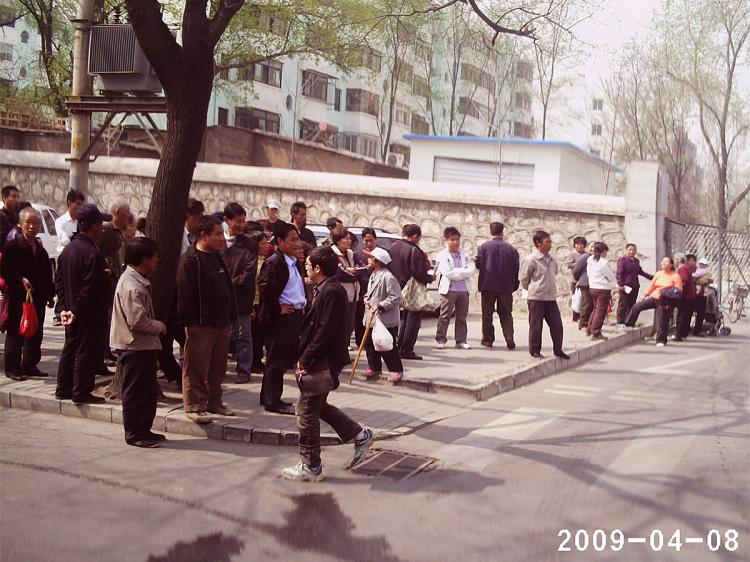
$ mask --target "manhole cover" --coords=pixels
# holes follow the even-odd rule
[[[350,471],[360,474],[368,476],[393,478],[399,480],[404,480],[425,470],[437,460],[437,459],[405,453],[393,451],[382,450],[380,451],[375,451],[374,454],[356,466]]]

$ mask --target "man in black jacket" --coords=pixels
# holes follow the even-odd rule
[[[506,345],[509,350],[515,349],[513,318],[512,314],[513,304],[513,293],[518,289],[519,259],[518,251],[508,243],[503,240],[504,226],[502,222],[491,222],[490,227],[491,239],[480,246],[475,262],[479,273],[478,287],[481,294],[482,318],[482,336],[481,345],[492,348],[495,338],[493,319],[495,310],[499,317]]]
[[[281,400],[283,392],[283,377],[286,371],[293,366],[296,356],[298,341],[303,319],[304,310],[307,303],[304,280],[305,276],[304,267],[300,260],[301,248],[298,233],[294,225],[283,223],[276,226],[275,232],[278,248],[276,252],[263,263],[258,282],[260,297],[260,322],[266,333],[267,356],[260,396],[260,402],[267,411],[294,416],[294,408],[292,404]]]
[[[299,344],[299,358],[296,374],[300,392],[297,404],[297,419],[301,461],[296,465],[283,469],[282,474],[287,480],[320,481],[323,477],[320,455],[320,419],[331,425],[343,442],[354,441],[355,454],[347,466],[352,467],[364,457],[373,441],[373,432],[369,429],[363,428],[344,413],[327,402],[328,393],[339,386],[338,377],[344,366],[350,363],[346,333],[344,328],[347,305],[346,291],[333,278],[338,270],[338,259],[331,247],[320,247],[313,250],[306,261],[307,275],[315,285],[313,303],[305,318]]]
[[[2,253],[9,232],[18,224],[19,216],[20,193],[17,187],[13,185],[7,185],[2,188],[1,195],[3,203],[3,207],[0,211],[0,253]]]
[[[394,242],[389,250],[392,259],[390,269],[403,289],[409,279],[414,278],[416,282],[426,285],[432,282],[433,278],[429,271],[431,265],[428,257],[418,246],[421,236],[421,228],[415,224],[406,224],[402,230],[402,239]],[[422,360],[421,356],[417,355],[414,350],[422,320],[422,311],[411,311],[403,310],[398,335],[398,343],[402,359]]]
[[[95,204],[85,204],[78,210],[78,230],[57,260],[56,289],[58,299],[62,302],[61,322],[65,327],[65,342],[59,362],[56,397],[60,399],[72,398],[74,403],[93,403],[104,402],[103,398],[91,395],[95,381],[95,374],[103,362],[104,344],[109,335],[107,331],[107,311],[111,305],[109,283],[105,269],[105,262],[99,251],[97,244],[103,234],[103,222],[112,220],[111,215],[101,213]]]
[[[252,319],[253,304],[257,270],[257,246],[244,234],[246,221],[246,210],[239,204],[233,201],[224,208],[224,220],[228,226],[226,237],[227,249],[223,255],[228,268],[234,291],[237,304],[237,318],[232,326],[232,333],[237,345],[236,353],[237,357],[237,383],[246,383],[250,381],[253,362]]]
[[[186,337],[182,384],[184,408],[188,418],[199,424],[209,423],[213,420],[209,414],[233,416],[233,412],[223,404],[221,384],[226,373],[228,353],[230,327],[237,316],[237,306],[231,281],[227,267],[220,254],[226,247],[221,220],[205,215],[197,222],[198,241],[183,254],[178,265],[177,278],[178,309],[181,314],[186,333]]]

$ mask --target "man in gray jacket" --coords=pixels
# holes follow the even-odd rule
[[[141,237],[127,242],[125,246],[125,269],[118,282],[114,298],[110,338],[111,347],[118,351],[123,370],[123,388],[122,392],[123,420],[126,442],[130,445],[147,448],[157,447],[164,436],[151,431],[157,405],[158,383],[156,378],[157,354],[161,349],[160,336],[166,333],[166,326],[155,317],[152,303],[151,288],[148,276],[156,271],[159,259],[157,244],[149,238]]]
[[[563,336],[563,326],[560,312],[557,303],[557,290],[556,277],[558,270],[558,265],[555,259],[550,254],[552,243],[550,234],[540,230],[533,233],[533,242],[536,249],[522,261],[520,275],[520,286],[528,292],[527,302],[529,313],[529,351],[532,357],[543,359],[541,352],[543,320],[548,324],[553,344],[554,355],[566,359],[570,357],[562,350]]]

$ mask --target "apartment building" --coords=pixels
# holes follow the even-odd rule
[[[0,88],[10,92],[12,87],[22,88],[26,86],[34,86],[40,75],[39,68],[39,59],[40,41],[35,29],[26,23],[25,17],[19,17],[20,13],[18,7],[0,0]]]

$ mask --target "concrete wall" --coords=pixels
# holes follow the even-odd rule
[[[645,270],[651,272],[658,270],[661,259],[668,253],[666,238],[666,222],[667,198],[669,186],[667,173],[663,165],[655,162],[635,162],[628,165],[627,176],[625,230],[628,235],[628,241],[637,245],[640,259]]]
[[[196,168],[192,194],[204,202],[208,212],[222,209],[229,201],[238,201],[248,209],[249,218],[262,218],[266,199],[273,196],[282,202],[282,218],[286,218],[291,204],[300,198],[308,204],[309,223],[324,223],[329,216],[339,216],[347,225],[379,227],[397,234],[406,223],[419,223],[423,230],[423,249],[433,254],[442,248],[442,230],[449,225],[457,226],[463,234],[463,247],[472,257],[480,244],[489,238],[489,223],[498,220],[506,224],[506,239],[518,248],[522,258],[532,250],[532,233],[542,228],[552,234],[555,255],[561,261],[570,250],[574,236],[582,235],[591,240],[603,240],[611,247],[611,260],[623,254],[626,239],[624,231],[625,203],[624,198],[574,194],[547,196],[499,190],[496,194],[487,195],[482,186],[471,187],[352,175],[216,164],[199,163]],[[60,154],[0,150],[0,183],[14,183],[21,189],[23,198],[63,209],[68,182],[68,164]],[[130,198],[132,210],[138,215],[145,214],[151,199],[152,183],[159,162],[151,159],[102,158],[92,164],[90,199],[107,208],[116,194],[123,194]],[[561,303],[567,301],[569,290],[567,280],[561,275],[558,284]]]

